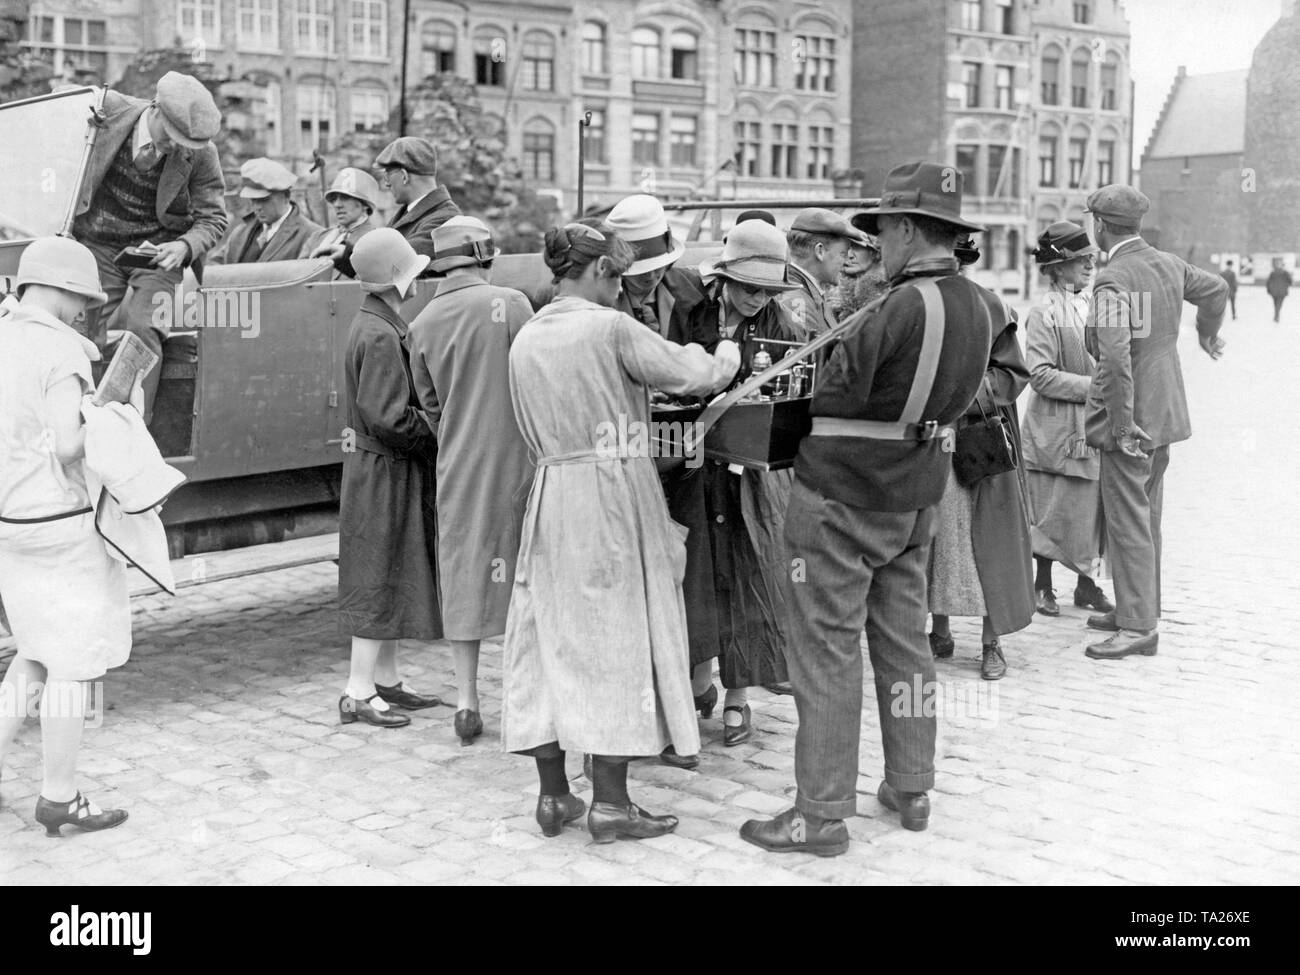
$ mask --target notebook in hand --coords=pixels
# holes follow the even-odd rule
[[[94,394],[93,403],[97,406],[103,406],[110,402],[127,404],[138,377],[143,377],[157,364],[159,357],[135,333],[125,332]]]

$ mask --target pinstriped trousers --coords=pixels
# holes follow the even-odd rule
[[[793,563],[794,632],[787,658],[799,719],[796,743],[797,808],[809,815],[838,820],[855,815],[863,689],[863,666],[860,638],[865,623],[881,726],[886,782],[901,792],[924,792],[933,787],[937,721],[933,710],[914,700],[918,688],[933,688],[937,676],[926,636],[926,570],[937,522],[934,507],[908,512],[881,512],[856,508],[828,498],[796,479],[786,514],[785,537]]]

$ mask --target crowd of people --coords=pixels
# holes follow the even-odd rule
[[[553,278],[553,298],[535,311],[525,294],[491,280],[498,251],[486,224],[462,213],[436,181],[437,151],[423,138],[399,138],[375,160],[400,209],[378,227],[378,181],[360,169],[342,170],[328,194],[338,225],[321,229],[288,201],[293,174],[267,159],[245,164],[241,193],[254,207],[213,259],[237,261],[327,256],[365,292],[344,355],[346,414],[340,519],[338,621],[351,653],[338,719],[394,729],[442,701],[403,680],[398,641],[449,641],[456,673],[455,735],[467,746],[485,732],[477,681],[481,641],[504,635],[501,746],[536,763],[538,826],[549,837],[584,815],[595,842],[663,835],[678,819],[644,811],[628,796],[628,762],[646,756],[689,770],[701,764],[701,726],[721,701],[724,748],[753,737],[752,691],[793,695],[798,714],[795,806],[771,820],[746,822],[741,837],[768,851],[840,855],[850,844],[845,820],[855,814],[865,632],[880,716],[885,771],[877,797],[909,830],[927,827],[937,728],[933,709],[892,707],[897,687],[934,686],[936,660],[954,655],[951,616],[981,617],[981,677],[996,681],[1008,672],[1000,638],[1059,610],[1051,570],[1058,561],[1076,576],[1074,604],[1097,611],[1087,625],[1112,634],[1085,651],[1097,660],[1157,652],[1160,512],[1170,445],[1190,436],[1175,344],[1183,301],[1195,303],[1201,348],[1217,359],[1227,284],[1145,243],[1138,232],[1148,201],[1134,188],[1108,185],[1089,197],[1093,233],[1065,220],[1045,228],[1034,255],[1048,287],[1024,319],[963,271],[980,256],[951,168],[919,161],[892,170],[877,205],[850,216],[808,207],[782,232],[766,211],[740,213],[715,260],[688,268],[659,201],[645,194],[546,232],[543,259]],[[114,103],[85,213],[86,240],[35,241],[25,252],[0,330],[0,588],[19,647],[5,680],[79,687],[125,661],[130,641],[123,569],[93,529],[96,467],[85,451],[81,407],[98,353],[86,310],[122,299],[124,277],[108,250],[135,239],[175,245],[158,267],[129,275],[173,276],[216,242],[210,134],[204,89],[166,75],[153,102]],[[790,470],[760,470],[709,458],[697,469],[635,450],[598,447],[599,430],[620,418],[645,424],[662,397],[706,403],[758,372],[772,342],[792,348],[833,331],[810,401],[811,428]],[[81,709],[41,711],[46,771],[36,818],[48,827],[112,828],[127,814],[95,807],[74,784]],[[192,191],[187,214],[144,194],[177,160],[186,146]],[[591,809],[570,792],[566,754],[582,752],[593,788]],[[419,279],[434,276],[432,297],[410,322],[402,312]],[[0,716],[0,764],[23,715]],[[1096,583],[1102,555],[1113,568],[1114,604]],[[85,574],[71,590],[63,574],[72,563]],[[1023,423],[1015,404],[1031,388]]]

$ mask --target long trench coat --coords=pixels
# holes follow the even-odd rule
[[[438,640],[443,636],[438,594],[434,473],[436,444],[415,397],[405,340],[407,329],[401,318],[376,296],[367,295],[351,325],[344,361],[347,423],[340,506],[339,619],[343,635],[379,639]]]
[[[476,640],[504,633],[532,464],[513,412],[509,384],[509,347],[532,313],[531,305],[521,292],[494,286],[476,277],[461,275],[441,281],[433,297],[411,324],[408,340],[415,391],[438,440],[437,479],[438,560],[445,636],[452,640]]]
[[[788,680],[785,656],[792,631],[789,559],[783,538],[784,516],[793,482],[793,470],[765,472],[748,468],[733,474],[726,463],[708,460],[698,470],[678,469],[664,476],[664,484],[672,517],[689,528],[685,588],[693,666],[718,656],[723,687],[740,688]],[[772,299],[756,316],[739,324],[733,337],[739,343],[742,363],[737,382],[750,375],[750,364],[762,338],[795,340],[796,329],[783,305]],[[721,340],[719,321],[721,282],[715,282],[688,315],[686,339],[712,352]],[[773,345],[769,354],[778,359],[784,349]]]
[[[1016,315],[991,293],[985,294],[992,317],[995,336],[990,353],[988,367],[978,395],[957,426],[976,422],[995,411],[1002,416],[1011,438],[1016,460],[1016,469],[981,480],[971,490],[971,541],[986,612],[996,634],[1012,633],[1030,624],[1035,608],[1028,506],[1016,401],[1030,379],[1016,334]]]
[[[658,754],[671,742],[679,754],[697,754],[700,742],[689,682],[685,608],[682,593],[686,529],[670,519],[646,440],[650,387],[683,394],[704,394],[724,380],[711,357],[698,347],[674,345],[623,313],[571,296],[545,305],[523,328],[510,350],[510,384],[520,430],[539,466],[529,495],[505,639],[502,723],[504,749],[516,753],[550,742],[592,754],[630,756]]]

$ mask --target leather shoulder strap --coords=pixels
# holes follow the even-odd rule
[[[942,348],[946,322],[943,301],[935,278],[924,278],[909,283],[921,294],[924,306],[925,320],[921,348],[916,370],[906,403],[899,418],[900,422],[912,424],[921,423],[923,411],[932,391]]]

